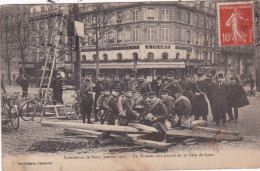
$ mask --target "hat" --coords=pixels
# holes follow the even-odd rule
[[[135,75],[133,74],[128,75],[131,77],[135,77]]]
[[[144,77],[144,76],[143,72],[141,72],[137,74],[137,77]]]
[[[115,87],[116,88],[112,88],[111,91],[121,92],[120,91],[120,89]]]
[[[85,73],[85,76],[92,77],[92,74],[90,73]]]
[[[127,92],[132,91],[133,93],[133,89],[129,88],[128,88],[124,91]]]
[[[115,75],[115,78],[119,78],[119,76],[117,75]]]
[[[150,91],[149,93],[148,91],[148,96],[151,97],[156,96],[156,93],[154,91]]]
[[[158,75],[157,76],[157,80],[162,80],[162,76]]]
[[[162,90],[161,89],[160,94],[168,94],[171,93],[167,90]]]
[[[167,78],[169,74],[170,75],[174,76],[175,74],[175,72],[173,71],[169,71],[167,74]]]
[[[99,77],[104,77],[106,75],[103,73],[99,73]]]
[[[224,78],[224,74],[223,73],[219,73],[218,76],[218,78]]]
[[[109,86],[105,86],[104,89],[104,91],[110,91],[111,90]]]

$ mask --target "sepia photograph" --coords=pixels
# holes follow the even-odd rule
[[[44,3],[34,4],[0,4],[0,39],[1,115],[1,154],[3,171],[16,170],[125,170],[190,170],[213,169],[245,169],[260,168],[260,24],[260,0],[245,1],[219,0],[107,2],[91,2],[79,1],[68,3],[52,0],[48,0]]]

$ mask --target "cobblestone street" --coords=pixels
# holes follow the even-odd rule
[[[244,140],[236,142],[223,142],[216,144],[212,147],[209,143],[200,143],[196,145],[188,146],[181,145],[175,146],[169,149],[169,153],[170,151],[179,152],[185,150],[221,150],[230,149],[232,148],[237,150],[244,149],[259,149],[260,145],[260,119],[258,111],[260,110],[260,96],[254,97],[249,97],[250,105],[243,108],[239,110],[239,118],[238,122],[228,122],[226,127],[217,127],[212,125],[212,123],[208,123],[210,127],[225,129],[233,131],[239,131],[242,136],[244,136]],[[34,121],[28,121],[26,122],[20,119],[20,126],[18,130],[13,129],[10,124],[2,126],[2,152],[3,156],[7,155],[30,154],[38,154],[40,155],[45,153],[27,151],[30,146],[34,143],[42,141],[52,140],[56,140],[61,141],[61,138],[64,137],[63,133],[63,129],[59,128],[49,127],[42,127],[39,122],[40,118],[36,117]],[[54,154],[76,154],[92,152],[108,152],[108,149],[112,146],[108,146],[104,148],[95,148],[79,149],[71,151],[60,151]],[[81,122],[81,120],[71,120],[67,122]],[[11,92],[10,87],[6,90]],[[30,92],[37,90],[31,89]],[[209,121],[213,118],[209,117]],[[64,97],[64,99],[70,99]],[[53,155],[50,152],[49,155]]]

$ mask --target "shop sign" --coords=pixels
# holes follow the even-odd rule
[[[103,47],[99,48],[99,51],[106,51],[121,50],[128,50],[139,49],[139,46],[111,46],[109,47]],[[94,48],[90,48],[92,49],[82,49],[81,52],[93,52],[97,50]]]
[[[145,49],[170,49],[170,45],[147,45],[146,44]]]
[[[192,47],[180,46],[176,46],[175,49],[185,50],[190,51],[192,51]]]

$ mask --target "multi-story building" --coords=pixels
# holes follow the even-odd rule
[[[0,71],[1,69],[1,76],[3,80],[9,80],[9,76],[11,81],[15,81],[19,73],[19,68],[21,68],[21,51],[22,45],[26,45],[29,41],[27,43],[27,38],[28,34],[27,29],[27,23],[29,15],[29,5],[5,5],[0,7],[0,41],[1,39],[0,48],[0,52],[1,56],[0,60],[1,64]],[[24,50],[23,56],[26,62],[31,60],[29,53],[25,47]],[[32,67],[29,63],[25,66],[27,70]],[[17,34],[20,33],[20,35]]]

